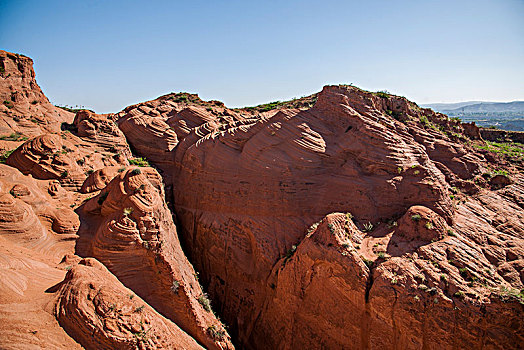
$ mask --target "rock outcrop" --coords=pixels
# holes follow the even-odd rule
[[[170,319],[208,349],[220,349],[233,348],[224,327],[211,311],[209,301],[195,278],[196,274],[184,255],[180,246],[171,215],[164,201],[163,187],[156,188],[154,170],[134,167],[118,173],[98,195],[88,201],[80,208],[81,218],[85,225],[80,228],[77,252],[84,256],[93,256],[102,262],[126,286],[140,296],[160,313]]]
[[[59,134],[42,134],[26,142],[9,155],[6,161],[7,164],[17,168],[24,174],[29,174],[39,179],[52,179],[57,180],[65,187],[75,190],[79,188],[89,174],[106,166],[128,165],[128,158],[131,154],[123,136],[115,131],[116,137],[110,138],[111,132],[94,134],[85,134],[80,131],[81,138],[67,131]],[[105,123],[114,123],[104,118]],[[116,142],[111,146],[111,140]]]
[[[354,307],[346,302],[376,298],[373,287],[366,292],[366,274],[373,275],[386,265],[376,258],[390,253],[367,247],[377,234],[388,238],[379,241],[395,254],[399,265],[416,258],[402,254],[422,255],[423,264],[431,264],[430,256],[447,265],[448,258],[442,255],[443,247],[463,247],[465,243],[447,239],[448,231],[456,232],[465,216],[477,224],[477,233],[483,237],[495,236],[491,226],[473,214],[463,216],[456,210],[460,207],[453,194],[460,190],[485,193],[472,182],[486,170],[482,165],[482,155],[467,149],[454,134],[456,129],[475,138],[475,132],[440,114],[421,109],[403,98],[366,92],[353,87],[332,86],[324,88],[313,108],[306,110],[283,109],[270,117],[229,123],[216,128],[202,125],[185,137],[175,149],[174,202],[184,242],[189,249],[190,259],[202,274],[204,283],[242,347],[251,348],[279,347],[290,348],[305,346],[340,325],[348,325],[348,320],[336,317],[337,311]],[[314,309],[315,315],[329,313],[334,319],[312,322],[313,315],[297,315],[290,330],[283,325],[278,332],[275,325],[285,308],[273,308],[274,286],[282,299],[294,300],[296,294],[303,296],[305,286],[298,292],[297,279],[309,280],[315,265],[323,261],[320,253],[307,268],[290,264],[286,271],[295,278],[280,286],[275,266],[289,251],[305,242],[306,228],[329,213],[336,211],[350,212],[360,232],[365,232],[360,255],[377,265],[363,269],[362,261],[346,263],[355,276],[345,282],[346,295],[337,295],[335,291],[342,277],[331,271],[318,281],[318,286],[331,286],[324,292],[311,292],[311,300],[328,299],[331,304]],[[322,337],[318,347],[338,347],[342,344],[379,345],[370,324],[359,316],[354,326],[362,341],[356,344],[345,330],[330,343],[329,336]],[[492,303],[488,297],[492,290],[479,287],[473,299],[466,299],[461,307],[462,311],[452,322],[462,322],[461,327],[476,323],[474,314]],[[481,273],[491,287],[497,286],[518,292],[521,281],[501,285],[494,267],[486,259],[471,269]],[[490,334],[481,341],[516,349],[517,337],[506,341],[500,325],[492,327],[476,324],[477,331]],[[454,334],[447,344],[468,344],[470,335],[454,332],[441,325],[448,316],[444,313],[436,313],[434,321],[434,337]],[[513,313],[512,331],[522,335],[521,305],[499,303],[492,313]],[[397,343],[400,347],[436,343],[423,339],[424,329]],[[398,338],[397,319],[379,325],[388,342]],[[422,302],[400,317],[406,326],[426,310]],[[461,229],[470,251],[481,251],[480,239]],[[371,320],[382,318],[383,310],[367,310],[364,301],[359,310],[368,314]],[[521,225],[511,223],[512,228],[520,248],[523,243]],[[303,341],[290,339],[297,329],[306,334]],[[395,223],[400,216],[396,233],[383,223]],[[399,288],[398,298],[405,298],[411,292]],[[454,291],[443,298],[452,304]],[[512,209],[508,217],[520,217],[518,211]],[[434,271],[432,284],[438,284],[440,279]],[[398,270],[399,279],[409,272]],[[411,222],[413,216],[421,218],[420,222]],[[446,276],[452,272],[450,268],[441,272]],[[456,285],[469,283],[462,278]],[[309,310],[308,306],[295,306],[299,309]],[[485,273],[487,267],[494,275]]]
[[[91,258],[82,260],[79,264],[70,269],[61,285],[57,295],[56,315],[60,324],[70,335],[87,349],[204,349],[175,324],[160,315],[132,291],[126,288],[99,262]]]
[[[72,122],[75,114],[52,105],[42,91],[36,81],[33,66],[33,61],[29,57],[0,50],[0,136],[4,136],[4,139],[15,141],[47,132],[59,132],[62,122]]]
[[[37,85],[31,59],[0,50],[0,153],[0,206],[0,343],[2,348],[137,349],[233,349],[233,344],[242,349],[425,349],[492,348],[519,349],[524,341],[524,148],[514,144],[485,143],[476,124],[465,124],[386,92],[371,93],[352,86],[325,86],[322,92],[302,98],[237,109],[187,93],[169,94],[104,116],[85,110],[73,114],[52,106]]]

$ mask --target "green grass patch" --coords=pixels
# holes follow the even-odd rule
[[[130,165],[133,165],[141,167],[149,167],[150,165],[148,161],[144,158],[135,158],[133,159],[128,159]]]
[[[21,135],[22,134],[17,133],[13,133],[9,135],[0,136],[0,140],[9,141],[24,141],[28,139],[29,138]]]
[[[1,154],[0,152],[0,162],[1,164],[5,164],[7,159],[14,151],[15,150],[11,150],[7,151],[3,151]]]
[[[488,151],[494,153],[506,155],[511,157],[518,158],[524,157],[524,145],[519,143],[507,142],[494,142],[486,141],[484,145],[480,144],[473,144],[474,148]]]

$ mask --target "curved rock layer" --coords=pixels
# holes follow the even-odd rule
[[[65,187],[74,190],[79,189],[89,173],[106,166],[124,165],[128,164],[126,157],[119,153],[115,154],[100,152],[94,147],[90,147],[84,142],[77,137],[68,132],[60,134],[46,134],[38,136],[26,142],[18,148],[7,158],[6,163],[18,169],[25,174],[30,174],[36,178],[41,179],[53,179],[57,180]]]
[[[163,192],[158,190],[154,184],[157,177],[148,175],[155,170],[148,168],[132,168],[117,174],[109,184],[98,195],[87,202],[81,209],[82,222],[90,223],[80,228],[77,250],[81,255],[96,257],[125,285],[144,299],[160,313],[170,319],[199,342],[209,349],[219,349],[232,348],[229,337],[221,324],[211,311],[209,302],[196,279],[196,274],[184,255],[181,249],[171,215],[163,200]]]
[[[76,113],[73,123],[76,135],[89,144],[89,149],[94,147],[101,152],[111,153],[111,157],[117,160],[130,158],[132,154],[127,143],[124,135],[115,122],[109,118],[109,115],[100,115],[87,110],[83,110]]]
[[[233,347],[223,325],[211,310],[211,303],[198,282],[198,276],[181,249],[169,204],[175,211],[181,239],[213,300],[213,307],[225,319],[240,349],[328,349],[349,348],[423,349],[492,348],[519,349],[524,341],[524,214],[523,152],[505,149],[494,152],[484,145],[478,128],[420,107],[399,96],[364,91],[351,86],[326,86],[321,93],[294,100],[231,110],[218,101],[204,101],[190,93],[170,94],[129,107],[117,114],[99,115],[86,110],[73,114],[51,105],[36,83],[31,59],[0,50],[0,148],[8,165],[0,165],[0,343],[2,348],[190,348],[229,349]],[[129,166],[132,150],[158,168]]]
[[[203,274],[203,280],[242,347],[253,348],[302,346],[345,323],[344,317],[306,325],[312,315],[293,321],[305,334],[303,342],[293,343],[285,325],[277,332],[274,327],[283,310],[273,310],[270,297],[274,292],[270,282],[279,259],[304,240],[306,228],[329,213],[337,211],[350,212],[360,232],[367,232],[361,243],[367,247],[377,231],[398,244],[389,248],[393,252],[409,253],[428,246],[442,247],[431,242],[441,242],[451,232],[459,231],[465,216],[456,210],[469,193],[479,198],[489,192],[475,184],[486,170],[482,165],[483,156],[464,144],[456,131],[473,139],[478,138],[478,130],[472,125],[462,124],[438,113],[422,109],[403,98],[366,92],[350,86],[328,86],[319,94],[317,103],[309,110],[281,109],[278,113],[260,118],[248,118],[215,126],[208,122],[193,129],[176,147],[173,191],[175,208],[184,242],[189,249],[190,259]],[[486,237],[509,234],[520,253],[523,242],[522,224],[508,223],[513,232],[496,230],[484,220],[473,214],[472,220],[483,240],[468,233],[467,242],[481,252]],[[353,286],[354,294],[345,296],[339,302],[323,293],[317,298],[330,298],[334,312],[347,309],[346,299],[363,298],[362,287]],[[478,310],[476,298],[463,304],[465,311],[458,316],[466,320]],[[496,331],[482,340],[513,347],[517,338],[510,338],[506,343]],[[375,344],[367,325],[354,324],[362,335],[361,344]],[[521,218],[512,200],[503,198],[509,217]],[[519,316],[520,306],[500,304],[500,310]],[[374,262],[378,252],[373,247],[360,253],[364,258]],[[499,277],[491,263],[488,268],[494,276],[481,276],[496,285]],[[522,285],[513,278],[504,288],[516,290]],[[518,255],[510,270],[518,272],[522,257]],[[465,344],[469,336],[458,331],[456,341]],[[396,224],[402,215],[396,235],[384,223]],[[352,339],[349,335],[330,345],[336,347]],[[389,322],[386,334],[396,335],[395,326]],[[451,239],[447,245],[462,247],[464,243]],[[414,214],[421,217],[421,224],[409,222]],[[434,322],[443,323],[444,314],[437,313]],[[471,268],[484,272],[484,261]],[[491,332],[488,326],[478,325],[478,331]],[[440,326],[434,331],[439,334],[448,328]],[[521,332],[521,323],[512,326]],[[477,199],[479,207],[485,207],[481,199]],[[308,327],[319,327],[313,331],[304,331]],[[447,261],[447,257],[439,256],[439,260]],[[290,296],[295,293],[289,284]]]
[[[62,122],[72,122],[74,114],[52,105],[42,91],[35,79],[35,73],[33,69],[33,61],[29,57],[0,50],[0,99],[2,102],[0,105],[0,136],[8,136],[15,134],[29,136],[35,136],[47,132],[59,132]],[[22,138],[22,136],[15,138]]]
[[[48,264],[46,253],[39,254],[34,251],[16,243],[11,236],[0,235],[0,348],[5,349],[83,349],[80,345],[71,338],[59,325],[50,309],[54,297],[53,293],[46,293],[47,289],[63,280],[65,271],[54,267],[53,263]]]
[[[56,316],[62,327],[86,349],[204,349],[175,324],[160,315],[132,291],[124,287],[104,266],[94,259],[89,258],[81,261],[68,272],[57,293]]]
[[[40,181],[24,175],[14,168],[0,164],[0,235],[7,235],[12,242],[46,255],[51,261],[58,262],[64,254],[72,252],[74,243],[67,241],[75,238],[80,222],[77,214],[69,207],[70,199],[58,196],[53,196],[54,193],[65,191],[60,185],[50,181]]]
[[[221,103],[217,101],[203,101],[196,95],[182,93],[166,95],[154,100],[127,107],[121,112],[114,115],[113,117],[136,153],[154,163],[161,171],[167,186],[171,185],[171,176],[173,164],[172,152],[179,142],[183,139],[193,130],[204,124],[209,128],[215,128],[221,125],[245,119],[244,114],[227,108]]]

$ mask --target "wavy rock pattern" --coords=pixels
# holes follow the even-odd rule
[[[100,152],[95,148],[86,148],[86,144],[77,137],[68,132],[61,135],[55,134],[46,134],[38,136],[26,142],[13,152],[7,159],[6,163],[11,166],[15,167],[25,174],[30,174],[36,178],[41,179],[54,179],[59,181],[64,187],[74,190],[78,189],[84,181],[87,175],[95,169],[99,169],[105,166],[118,165],[123,165],[127,164],[127,158],[120,154],[104,153]]]
[[[87,349],[126,349],[130,348],[143,349],[204,349],[175,324],[160,315],[130,290],[124,287],[104,266],[94,259],[84,259],[68,272],[57,295],[56,315],[61,326],[75,339]]]
[[[291,342],[289,329],[277,331],[272,325],[282,314],[284,309],[269,310],[273,302],[269,297],[274,293],[270,282],[275,265],[291,248],[304,240],[306,227],[330,212],[338,211],[351,212],[361,232],[377,229],[387,237],[380,243],[395,242],[388,249],[392,252],[410,253],[444,239],[449,224],[456,230],[463,217],[456,212],[457,204],[449,197],[456,186],[475,194],[481,191],[471,180],[485,171],[480,164],[482,156],[466,152],[463,146],[444,135],[441,130],[459,129],[475,138],[474,129],[449,120],[443,115],[419,108],[403,98],[378,96],[352,87],[330,86],[323,89],[314,107],[306,111],[284,109],[273,115],[260,119],[250,118],[216,127],[203,124],[186,136],[175,149],[174,194],[175,209],[182,228],[181,236],[188,247],[191,260],[199,271],[203,271],[203,280],[242,347],[251,348],[306,346],[311,340],[345,322],[341,319],[322,320],[307,325],[313,315],[297,316],[290,330],[299,329],[306,334],[303,341]],[[371,261],[378,259],[373,236],[368,235],[362,239],[362,256]],[[332,300],[331,310],[343,310],[347,308],[345,300],[357,298],[351,294],[332,299],[325,292],[313,298]],[[515,337],[505,345],[502,334],[494,325],[494,333],[483,340],[514,348]],[[356,324],[364,338],[360,344],[364,346],[375,343],[365,325]],[[410,217],[418,213],[427,225],[414,230]],[[346,337],[323,345],[337,347],[347,342],[352,343],[352,336],[343,331]],[[508,270],[507,280],[516,280],[517,263],[501,267]],[[396,235],[382,223],[394,221],[403,215]],[[293,280],[283,287],[281,299],[286,299],[285,288],[290,288],[289,298],[294,296]],[[382,325],[385,334],[395,335],[395,324]],[[513,224],[516,233],[522,246],[520,225]],[[513,305],[505,311],[519,315],[518,306]],[[468,300],[467,310],[477,310],[473,300]],[[435,329],[435,335],[447,332],[446,326]],[[444,314],[439,313],[434,322],[443,322]],[[517,288],[521,285],[515,282],[506,287]],[[479,331],[492,331],[478,324]],[[520,322],[511,329],[521,331]],[[466,344],[468,339],[465,335],[459,342]],[[331,309],[327,307],[317,312],[324,313]],[[320,279],[319,286],[330,281]],[[474,292],[486,296],[486,290]],[[518,217],[515,210],[508,217]],[[358,292],[359,299],[367,294]],[[494,282],[494,277],[483,277]],[[439,261],[448,259],[439,255]],[[288,274],[301,273],[295,270]]]
[[[82,206],[82,220],[93,224],[80,229],[80,239],[77,249],[83,255],[97,257],[125,285],[137,293],[160,313],[172,320],[185,331],[206,347],[212,349],[233,348],[223,327],[207,307],[201,288],[195,278],[196,274],[182,252],[171,216],[163,200],[162,192],[148,179],[153,169],[141,168],[133,168],[120,173],[95,197]],[[90,237],[89,232],[95,232],[94,236]]]
[[[112,157],[126,159],[131,157],[131,152],[127,143],[124,135],[115,122],[109,118],[109,115],[104,115],[96,114],[87,110],[83,110],[76,113],[73,124],[77,129],[76,134],[83,140],[88,142],[90,147],[97,146],[97,150],[102,150],[113,153]]]

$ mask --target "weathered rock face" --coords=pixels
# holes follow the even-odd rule
[[[109,118],[109,115],[100,115],[87,110],[83,110],[76,113],[73,123],[74,127],[73,132],[84,141],[87,142],[90,148],[94,147],[100,152],[112,153],[111,158],[121,161],[131,157],[131,152],[127,143],[124,135],[115,122]]]
[[[0,50],[0,135],[5,136],[18,133],[20,138],[34,136],[47,132],[60,132],[61,122],[72,122],[74,114],[54,106],[49,101],[36,82],[33,67],[33,61],[26,56],[15,54]]]
[[[67,131],[60,134],[44,134],[27,141],[13,152],[7,159],[6,163],[17,168],[25,174],[29,174],[39,179],[54,179],[59,181],[64,187],[77,189],[81,186],[88,174],[105,166],[127,165],[130,152],[128,146],[121,143],[125,141],[122,134],[115,138],[115,146],[109,146],[103,142],[91,144]],[[95,135],[86,138],[96,141],[99,137]]]
[[[208,300],[197,281],[195,272],[182,252],[171,216],[164,201],[163,187],[156,188],[158,176],[152,168],[135,168],[118,173],[98,195],[85,203],[81,210],[81,219],[85,224],[80,228],[77,252],[84,256],[92,256],[100,260],[125,285],[144,299],[159,312],[173,321],[185,331],[209,349],[218,349],[233,348],[222,325],[210,310]]]
[[[351,86],[326,86],[322,92],[300,99],[233,110],[216,101],[204,101],[189,93],[171,94],[126,108],[118,114],[100,115],[84,110],[75,115],[53,108],[35,83],[31,59],[0,51],[0,94],[6,100],[0,107],[0,159],[8,164],[0,166],[0,348],[187,348],[233,349],[228,333],[213,312],[190,261],[194,263],[219,315],[224,318],[238,347],[249,349],[374,349],[491,348],[518,349],[524,341],[524,176],[524,151],[494,152],[481,141],[479,129],[418,106],[399,96],[367,92]],[[131,152],[150,161],[155,168],[130,166]],[[177,231],[190,258],[183,255]],[[178,228],[168,207],[176,210]],[[134,165],[148,164],[135,158]]]
[[[470,336],[441,325],[448,317],[445,310],[434,315],[434,333],[431,340],[424,339],[424,327],[402,340],[395,322],[408,328],[425,309],[425,303],[415,304],[402,315],[403,319],[377,323],[383,316],[380,306],[366,310],[368,302],[384,291],[370,285],[376,270],[383,268],[382,257],[392,254],[401,266],[412,258],[432,266],[430,256],[445,265],[451,260],[441,251],[467,245],[470,252],[482,250],[481,239],[461,229],[461,222],[470,216],[480,237],[497,236],[491,226],[478,216],[457,214],[458,203],[453,194],[461,189],[482,196],[486,192],[471,181],[485,171],[481,164],[482,155],[468,152],[455,136],[445,136],[448,130],[464,130],[463,126],[437,113],[419,108],[405,99],[391,96],[380,96],[347,86],[325,87],[314,107],[305,111],[285,109],[267,118],[245,120],[209,127],[210,121],[192,130],[175,149],[174,204],[191,260],[202,273],[204,281],[241,346],[248,348],[277,347],[281,348],[314,347],[310,341],[321,339],[317,348],[357,344],[355,348],[392,344],[416,348],[424,344],[436,344],[438,337],[453,334],[445,344],[467,344]],[[306,227],[333,211],[351,212],[363,239],[356,253],[348,251],[337,266],[315,275],[317,267],[324,259],[331,261],[331,250],[288,265],[279,273],[278,262],[295,245],[300,247],[307,242]],[[489,289],[479,289],[473,298],[462,301],[464,311],[453,320],[465,328],[471,321],[477,331],[490,333],[481,341],[516,348],[516,338],[505,340],[501,321],[491,328],[476,321],[475,313],[493,304],[493,319],[499,312],[513,314],[511,328],[515,332],[522,334],[522,305],[498,303],[487,297]],[[490,270],[493,274],[481,273],[491,287],[502,286],[493,266],[485,259],[470,268],[474,271]],[[520,262],[509,266],[505,288],[517,291],[521,284],[515,277]],[[523,231],[520,224],[510,223],[517,244],[521,250]],[[400,277],[423,270],[420,266],[396,270]],[[466,242],[446,238],[448,230],[461,232]],[[294,310],[290,329],[282,321],[288,307]],[[374,321],[387,336],[384,341],[376,340],[380,333],[371,330]],[[447,308],[454,303],[453,292],[442,292]],[[337,310],[353,310],[360,316],[337,316]],[[370,270],[357,255],[371,262],[381,257]],[[367,246],[371,243],[389,247],[382,252]],[[438,285],[440,280],[437,272],[432,272],[431,284]],[[406,299],[410,292],[403,286],[398,297]],[[459,269],[454,265],[441,271],[446,275]],[[395,223],[402,216],[396,231],[383,222]],[[519,211],[511,209],[507,217],[520,217]],[[305,293],[313,275],[319,280]],[[457,286],[468,283],[463,277],[456,282]],[[412,217],[419,215],[421,222],[412,222]],[[368,321],[362,322],[362,314],[368,315]],[[470,125],[467,133],[476,136]],[[509,199],[504,205],[515,208]],[[295,341],[297,332],[305,336]],[[387,302],[394,303],[394,294]]]
[[[0,165],[0,191],[1,223],[0,234],[17,233],[12,239],[22,245],[28,244],[34,248],[38,247],[46,249],[46,254],[57,259],[63,255],[65,251],[52,246],[53,234],[59,234],[62,238],[75,236],[79,226],[78,216],[69,206],[70,200],[64,202],[62,198],[55,198],[49,191],[64,191],[59,184],[49,181],[38,181],[21,173],[17,169],[4,165]]]
[[[205,128],[203,133],[238,120],[244,120],[247,113],[242,113],[227,108],[221,103],[217,101],[203,101],[196,95],[183,93],[166,95],[154,100],[127,107],[122,112],[115,114],[113,118],[124,133],[129,143],[140,157],[146,157],[161,171],[165,184],[170,187],[172,183],[173,151],[180,141],[186,137],[190,132],[201,126]],[[201,136],[201,132],[196,132]]]
[[[177,325],[161,316],[132,291],[124,287],[104,266],[94,259],[90,258],[81,261],[68,272],[57,294],[56,316],[61,325],[70,335],[87,349],[203,349],[187,334],[180,329]]]

